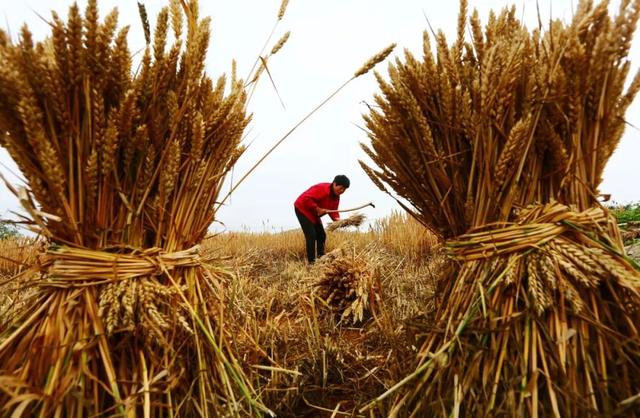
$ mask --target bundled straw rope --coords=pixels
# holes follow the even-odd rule
[[[516,17],[515,8],[491,15],[484,31],[475,11],[470,18],[471,40],[466,40],[467,4],[462,0],[456,42],[449,47],[443,34],[437,33],[435,52],[425,31],[423,60],[408,54],[389,68],[390,82],[378,77],[382,95],[376,97],[378,108],[365,117],[372,145],[364,148],[378,168],[362,167],[383,191],[389,187],[411,204],[410,212],[427,227],[437,232],[445,241],[456,269],[443,290],[446,303],[441,306],[420,350],[417,370],[370,404],[368,408],[393,395],[391,415],[540,416],[614,415],[636,410],[640,388],[640,335],[637,328],[640,304],[640,275],[635,264],[626,258],[615,219],[596,201],[603,170],[624,131],[624,114],[640,86],[640,71],[624,92],[629,66],[626,57],[640,12],[640,0],[622,2],[617,18],[609,18],[607,2],[594,6],[591,1],[581,1],[570,25],[552,20],[547,30],[527,31]]]
[[[175,317],[183,331],[193,334],[192,329],[186,318],[190,314],[183,304],[181,299],[188,287],[184,285],[178,287],[173,279],[168,284],[155,278],[162,276],[169,277],[180,269],[182,274],[189,268],[201,267],[198,246],[186,250],[167,254],[159,248],[153,248],[128,254],[63,247],[53,247],[48,251],[41,264],[40,268],[47,272],[46,276],[31,284],[41,288],[53,287],[62,289],[96,287],[98,294],[98,314],[103,320],[106,332],[111,334],[120,329],[143,329],[145,338],[152,340],[164,340],[163,333],[170,329],[171,317]],[[213,284],[217,281],[205,270],[203,279]],[[169,313],[158,306],[172,307]]]

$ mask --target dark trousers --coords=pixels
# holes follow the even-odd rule
[[[317,257],[324,255],[324,250],[326,238],[326,234],[323,227],[322,222],[315,224],[312,222],[296,208],[295,212],[300,224],[305,237],[307,259],[309,263],[313,263]]]

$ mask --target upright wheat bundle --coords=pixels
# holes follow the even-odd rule
[[[355,323],[362,323],[366,316],[376,309],[381,297],[381,287],[379,269],[371,248],[356,252],[355,248],[339,248],[327,254],[318,261],[320,276],[314,285],[318,294],[325,302],[327,306],[332,308],[340,317],[340,321]]]
[[[222,302],[224,273],[212,268],[205,269],[197,247],[215,216],[215,205],[224,178],[242,152],[241,137],[249,119],[245,111],[246,97],[243,82],[233,74],[229,81],[224,75],[214,82],[204,74],[204,62],[210,38],[209,20],[198,17],[198,3],[174,0],[158,16],[154,34],[133,73],[126,28],[118,30],[116,9],[99,22],[96,0],[90,0],[83,17],[76,5],[71,6],[66,24],[53,12],[51,37],[37,44],[24,26],[15,45],[5,32],[0,32],[0,144],[7,148],[27,180],[29,190],[15,190],[33,222],[33,228],[47,238],[51,245],[39,264],[32,299],[0,329],[0,401],[2,416],[93,416],[104,415],[185,416],[258,415],[264,410],[232,352]]]
[[[630,65],[626,58],[640,12],[640,0],[622,1],[617,17],[609,17],[607,2],[581,1],[569,25],[557,20],[530,32],[517,18],[514,8],[491,15],[484,30],[475,11],[471,16],[467,32],[467,3],[462,0],[456,42],[450,47],[441,31],[435,36],[436,51],[425,31],[423,56],[420,60],[408,53],[389,67],[389,82],[378,76],[381,94],[376,96],[377,108],[365,117],[372,144],[363,147],[377,167],[361,166],[382,190],[390,188],[410,203],[409,212],[444,239],[455,269],[444,290],[445,303],[439,308],[433,328],[427,331],[415,372],[368,406],[393,395],[392,415],[430,416],[444,414],[471,416],[575,416],[624,414],[637,407],[640,388],[640,338],[638,331],[640,300],[640,275],[635,264],[626,258],[615,220],[598,202],[598,189],[604,167],[623,134],[625,112],[640,87],[640,73],[623,89]]]

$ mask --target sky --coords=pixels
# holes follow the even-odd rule
[[[269,68],[283,102],[283,106],[267,78],[263,78],[249,104],[253,119],[246,133],[247,151],[235,167],[222,194],[250,168],[265,152],[310,111],[350,77],[367,59],[391,43],[399,44],[391,57],[402,55],[405,48],[419,56],[422,48],[422,33],[427,27],[427,19],[434,29],[442,29],[451,43],[455,38],[458,3],[454,1],[412,0],[291,0],[283,20],[278,25],[271,45],[288,30],[292,34],[282,50],[269,61]],[[367,142],[362,115],[378,89],[373,74],[368,74],[355,80],[296,130],[238,187],[227,204],[219,210],[214,230],[273,232],[299,227],[293,209],[293,202],[299,194],[315,183],[331,181],[336,174],[346,174],[351,180],[351,186],[341,199],[341,208],[348,208],[372,201],[376,207],[362,210],[369,219],[381,218],[400,208],[394,199],[378,190],[359,167],[358,159],[366,159],[358,144]],[[237,61],[239,75],[243,76],[249,72],[274,25],[281,0],[200,0],[201,16],[212,17],[212,38],[208,54],[206,72],[214,78],[230,69],[233,58]],[[640,201],[640,171],[637,166],[640,149],[640,100],[636,100],[627,113],[628,126],[620,144],[606,168],[600,193],[610,193],[615,201],[623,203]],[[27,23],[37,41],[48,35],[48,26],[38,15],[49,18],[52,6],[64,17],[71,0],[0,0],[0,24],[15,36],[22,24]],[[136,1],[132,0],[98,0],[102,18],[114,7],[119,7],[120,25],[130,25],[129,45],[132,52],[145,47]],[[539,1],[541,16],[545,22],[551,16],[569,22],[578,0]],[[515,2],[506,0],[469,0],[469,8],[477,10],[485,23],[490,9],[498,10]],[[519,0],[515,4],[526,25],[531,28],[537,24],[536,0]],[[17,199],[0,184],[0,217],[11,217],[10,211],[20,211]],[[13,183],[18,184],[20,180],[11,173],[17,171],[6,151],[0,149],[0,171]],[[640,65],[640,39],[635,39],[630,55],[632,76]],[[152,28],[157,12],[169,1],[145,0]],[[77,2],[83,11],[86,4],[85,0]],[[616,9],[620,1],[611,1],[611,7]],[[385,74],[386,63],[377,67]]]

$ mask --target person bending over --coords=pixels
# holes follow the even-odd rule
[[[350,180],[344,175],[336,175],[332,183],[320,183],[310,187],[297,198],[294,204],[295,212],[300,224],[305,237],[307,260],[310,264],[314,262],[316,258],[324,255],[326,236],[321,219],[323,215],[328,214],[335,221],[339,219],[339,213],[329,211],[338,209],[340,197],[350,185]]]

